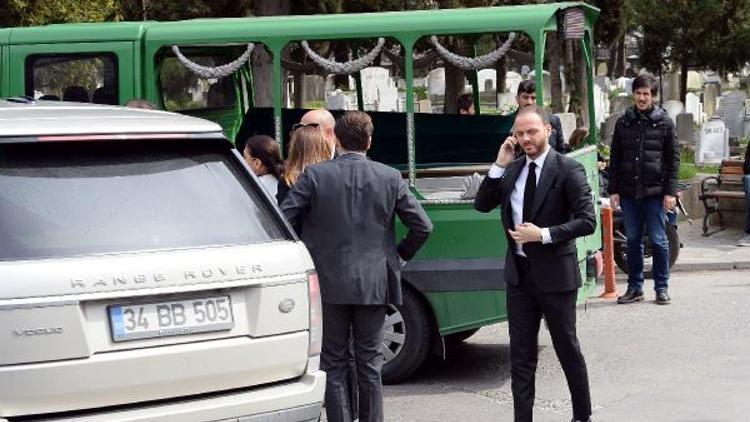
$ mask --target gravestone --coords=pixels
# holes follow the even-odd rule
[[[603,75],[607,75],[608,73],[607,63],[603,62],[597,65],[597,68],[596,73],[597,77]]]
[[[496,84],[496,69],[482,69],[477,73],[479,88],[480,92],[490,92],[494,91]]]
[[[744,93],[739,91],[735,91],[723,96],[717,107],[718,107],[717,114],[723,121],[729,132],[729,137],[742,137],[744,129],[744,114],[745,116],[744,103],[746,97]]]
[[[685,112],[685,108],[682,102],[678,100],[671,100],[664,102],[662,106],[674,123],[676,120],[677,115]]]
[[[611,143],[617,120],[622,116],[622,113],[618,114],[613,114],[607,117],[601,129],[601,142],[605,145],[609,146]]]
[[[542,78],[543,80],[543,84],[544,102],[547,103],[551,101],[551,83],[549,71],[543,70],[543,74]],[[529,72],[529,80],[535,80],[535,71]]]
[[[707,83],[703,88],[703,111],[705,111],[707,117],[709,118],[713,117],[716,112],[716,100],[721,94],[721,85],[714,83]]]
[[[336,89],[326,100],[326,109],[333,110],[350,110],[352,104],[348,96],[339,89]]]
[[[703,79],[700,73],[696,71],[688,71],[687,84],[687,90],[701,90],[703,83]]]
[[[609,92],[611,88],[611,84],[610,79],[606,76],[596,76],[595,79],[595,85],[596,85],[604,92]]]
[[[620,77],[615,80],[615,84],[617,88],[620,88],[624,92],[629,95],[632,94],[632,88],[633,78]]]
[[[629,108],[633,106],[632,97],[624,95],[619,95],[621,96],[616,97],[611,101],[610,106],[610,114],[621,114],[625,112]]]
[[[429,90],[430,95],[445,95],[445,68],[438,68],[429,72],[427,78],[428,82],[427,82]]]
[[[695,142],[694,123],[694,119],[691,113],[683,113],[678,115],[677,114],[676,122],[677,138],[679,142],[688,144],[692,144]]]
[[[392,112],[398,111],[398,88],[388,86],[378,90],[379,97],[378,100],[378,106],[377,110],[380,111]]]
[[[304,75],[303,84],[304,84],[303,95],[303,106],[309,102],[313,102],[322,101],[325,97],[326,79],[319,75]]]
[[[506,72],[506,83],[505,81],[506,88],[506,92],[511,94],[515,97],[519,85],[523,80],[522,76],[518,73],[513,71]]]
[[[389,70],[381,67],[368,67],[361,70],[360,73],[362,82],[363,100],[366,107],[369,106],[372,108],[378,103],[379,91],[389,86],[390,80],[390,74]]]
[[[557,115],[560,119],[563,136],[566,142],[569,140],[572,133],[576,128],[577,125],[575,113],[559,113],[555,115]]]
[[[514,112],[517,107],[516,99],[516,95],[511,93],[497,93],[498,111],[500,115],[506,115]]]
[[[418,111],[416,112],[425,113],[433,113],[432,102],[428,99],[424,99],[426,100],[420,100],[417,105],[418,105]]]
[[[604,90],[596,83],[593,88],[594,94],[595,120],[597,127],[601,125],[609,114],[610,108],[610,104],[609,97],[606,90]]]
[[[687,93],[686,96],[685,112],[693,115],[694,122],[697,124],[703,124],[703,106],[699,98],[696,94],[692,93]]]
[[[723,121],[719,119],[711,119],[702,126],[698,147],[695,156],[696,164],[719,164],[724,159],[729,157],[729,133]]]

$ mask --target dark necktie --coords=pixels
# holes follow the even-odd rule
[[[528,166],[528,173],[525,185],[524,193],[523,206],[522,222],[531,222],[532,207],[533,205],[536,188],[536,174],[535,170],[537,166],[533,161]]]

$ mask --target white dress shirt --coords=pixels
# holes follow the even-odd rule
[[[278,191],[278,185],[279,181],[274,175],[270,174],[265,174],[261,176],[260,175],[259,179],[264,189],[275,199]]]
[[[543,166],[550,149],[549,144],[546,149],[540,156],[533,160],[526,156],[526,163],[522,169],[517,179],[510,197],[513,225],[516,226],[523,223],[523,211],[524,195],[526,180],[528,176],[529,164],[533,161],[536,165],[535,171],[536,175],[536,182],[538,187]],[[505,168],[501,167],[494,163],[488,173],[488,177],[495,179],[503,177],[505,173]],[[548,244],[553,242],[550,233],[549,228],[541,228],[543,244]],[[517,245],[516,254],[526,256],[523,252],[521,245]]]

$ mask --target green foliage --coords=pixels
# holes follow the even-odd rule
[[[415,87],[414,88],[414,97],[415,101],[426,100],[428,99],[429,94],[427,88],[422,86],[417,86]]]
[[[0,4],[4,3],[4,7],[0,7],[0,26],[22,26],[41,25],[55,23],[108,21],[121,19],[119,2],[115,0],[89,0],[79,1],[57,0],[0,0]]]

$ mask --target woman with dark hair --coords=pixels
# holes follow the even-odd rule
[[[280,155],[278,143],[271,137],[264,135],[256,135],[249,138],[245,144],[243,155],[247,163],[257,176],[268,193],[276,198],[280,176],[281,178],[281,167],[282,163]]]
[[[321,130],[317,127],[305,126],[297,129],[292,132],[288,156],[284,167],[284,174],[279,184],[277,198],[278,204],[282,203],[291,187],[297,180],[307,166],[319,163],[330,159],[333,153]]]

